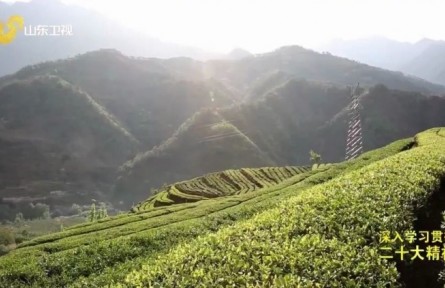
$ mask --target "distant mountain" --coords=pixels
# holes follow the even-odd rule
[[[297,46],[286,46],[269,53],[261,54],[254,57],[246,58],[234,62],[218,61],[214,60],[206,62],[207,73],[224,83],[228,83],[243,93],[245,93],[260,79],[266,77],[271,73],[277,71],[288,74],[294,77],[340,84],[353,85],[359,82],[365,86],[370,86],[381,83],[391,88],[409,91],[415,91],[427,93],[444,93],[444,86],[433,84],[421,79],[404,75],[403,73],[390,71],[366,65],[354,61],[324,53],[322,54]]]
[[[237,61],[225,60],[198,61],[187,58],[174,58],[165,60],[152,58],[130,58],[115,50],[107,49],[87,53],[70,59],[44,63],[23,68],[15,74],[0,78],[0,86],[16,79],[24,79],[40,75],[56,75],[74,85],[80,87],[109,111],[148,149],[163,142],[189,117],[204,107],[222,107],[243,101],[261,98],[266,92],[283,84],[288,80],[295,77],[341,84],[353,85],[359,82],[364,86],[382,83],[391,88],[428,93],[443,93],[445,88],[419,79],[407,77],[399,73],[392,72],[357,63],[346,59],[318,53],[295,46],[281,48],[272,52],[242,59]]]
[[[401,70],[402,70],[413,75],[416,75],[427,80],[444,85],[445,83],[445,41],[436,41],[438,42],[431,43],[418,55],[405,63],[401,66]]]
[[[346,40],[336,39],[318,49],[319,50],[328,52],[338,56],[344,57],[374,66],[392,70],[399,70],[400,67],[421,53],[424,47],[421,43],[417,44],[413,44],[405,42],[400,42],[382,37],[373,37],[369,38],[366,38],[354,40]]]
[[[248,51],[240,48],[235,48],[237,49],[234,49],[228,54],[226,58],[230,60],[238,60],[249,57],[253,57],[254,55]]]
[[[211,120],[196,115],[188,121],[188,127],[208,127],[201,129],[181,129],[180,138],[189,140],[181,144],[170,140],[156,149],[134,159],[123,167],[118,181],[116,193],[127,196],[124,191],[129,191],[140,200],[144,199],[141,195],[165,182],[167,184],[183,179],[188,179],[210,172],[233,168],[265,166],[267,162],[278,166],[291,165],[309,165],[309,151],[313,149],[322,155],[323,162],[337,162],[344,159],[347,125],[347,106],[350,100],[350,88],[300,80],[291,80],[271,91],[261,100],[243,104],[220,110]],[[445,125],[445,98],[433,96],[424,96],[416,92],[407,92],[389,89],[382,85],[372,87],[360,99],[362,114],[364,144],[365,150],[378,148],[396,139],[406,137],[430,127]],[[202,131],[218,125],[229,125],[238,138],[231,138],[232,132],[201,135]],[[254,149],[246,149],[237,142],[246,138]],[[205,142],[205,147],[193,143]]]
[[[327,51],[333,54],[387,69],[396,70],[425,79],[434,83],[445,85],[445,54],[445,42],[428,39],[423,39],[413,44],[401,42],[379,37],[347,41],[341,40],[336,40],[326,45],[318,48],[322,51]]]
[[[33,0],[29,3],[17,2],[12,5],[0,2],[0,20],[4,21],[12,15],[20,15],[24,17],[26,25],[73,25],[73,36],[67,37],[25,37],[21,32],[11,44],[0,46],[0,76],[12,73],[25,66],[51,60],[70,57],[90,51],[106,48],[115,48],[129,55],[149,57],[167,58],[185,56],[202,60],[222,57],[222,55],[211,53],[195,48],[164,42],[128,28],[96,12],[73,5],[66,5],[57,0]]]

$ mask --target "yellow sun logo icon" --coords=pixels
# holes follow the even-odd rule
[[[24,26],[24,20],[22,16],[15,15],[10,17],[9,17],[8,21],[4,24],[1,20],[0,23],[0,44],[8,44],[12,42],[15,39],[17,32],[23,30]]]

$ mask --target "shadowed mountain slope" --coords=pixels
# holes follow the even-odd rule
[[[0,195],[5,198],[28,198],[52,203],[52,196],[62,198],[57,200],[69,202],[89,201],[96,197],[103,198],[103,192],[107,191],[114,176],[116,165],[123,162],[140,148],[140,143],[110,114],[87,94],[58,77],[50,76],[43,76],[10,84],[0,89],[0,159]]]

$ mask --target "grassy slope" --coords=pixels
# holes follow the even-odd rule
[[[414,229],[417,214],[423,206],[428,206],[430,198],[435,191],[439,191],[441,183],[445,176],[445,139],[442,135],[445,128],[432,129],[417,136],[417,147],[377,162],[307,190],[252,218],[180,245],[144,266],[140,271],[132,273],[126,278],[128,286],[146,285],[164,287],[178,286],[183,287],[251,286],[272,287],[397,287],[402,285],[398,280],[399,275],[394,262],[381,259],[379,252],[379,232],[386,230],[401,232]]]
[[[130,271],[140,268],[142,264],[166,252],[177,244],[219,229],[240,220],[249,218],[257,213],[270,208],[290,197],[297,195],[306,189],[340,175],[367,165],[373,162],[395,154],[407,147],[412,140],[402,140],[394,143],[384,148],[366,153],[356,160],[326,167],[298,175],[270,188],[260,190],[255,193],[249,193],[217,199],[206,200],[194,203],[180,204],[169,207],[162,207],[139,213],[131,213],[109,218],[98,223],[79,225],[62,232],[34,239],[21,245],[18,249],[0,259],[0,283],[6,283],[11,287],[29,286],[50,287],[69,285],[90,287],[106,285],[112,281],[121,282]]]

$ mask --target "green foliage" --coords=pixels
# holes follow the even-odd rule
[[[128,275],[125,283],[132,287],[197,287],[234,286],[291,287],[398,287],[398,273],[394,263],[381,259],[379,252],[379,231],[404,231],[413,229],[416,211],[425,206],[433,192],[439,188],[441,179],[445,176],[445,138],[434,137],[435,133],[427,132],[423,135],[430,139],[429,144],[382,160],[321,185],[314,187],[284,201],[277,207],[263,212],[250,219],[189,242],[182,243],[168,253],[150,261],[139,270]]]
[[[0,258],[0,282],[13,287],[27,286],[46,287],[62,287],[66,286],[85,287],[105,287],[111,283],[124,281],[126,275],[133,270],[140,268],[142,264],[150,262],[182,242],[189,242],[194,238],[225,227],[244,219],[248,219],[258,213],[274,207],[281,202],[304,191],[313,186],[327,181],[335,177],[360,168],[376,161],[397,153],[411,143],[411,138],[391,144],[384,148],[366,153],[354,160],[299,174],[269,188],[259,190],[254,193],[246,193],[192,203],[180,204],[138,212],[109,217],[99,221],[90,222],[65,229],[64,231],[36,238],[22,244],[18,249],[6,256]]]

